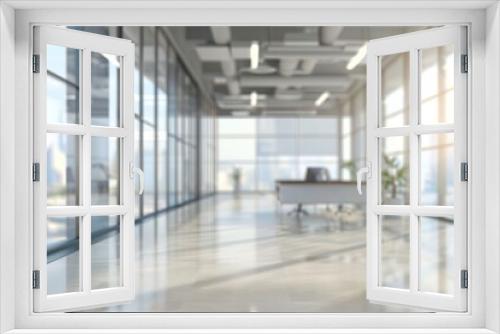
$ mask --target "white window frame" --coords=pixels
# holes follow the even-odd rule
[[[140,328],[207,328],[195,332],[249,332],[248,328],[255,328],[251,332],[339,333],[354,332],[346,328],[363,328],[362,332],[387,333],[391,327],[394,333],[447,333],[456,332],[491,333],[499,330],[500,297],[499,262],[499,229],[496,225],[500,217],[498,201],[500,197],[498,172],[500,165],[498,160],[500,137],[498,133],[499,116],[495,112],[500,108],[500,78],[500,12],[493,1],[436,1],[431,2],[413,1],[347,2],[343,1],[283,2],[271,0],[265,2],[243,1],[231,5],[226,2],[199,3],[189,0],[179,3],[139,2],[119,2],[103,0],[99,2],[76,1],[71,4],[49,1],[22,1],[10,0],[0,4],[0,103],[0,142],[1,166],[0,180],[15,187],[15,201],[11,195],[11,190],[3,186],[0,191],[1,236],[0,253],[0,317],[2,330],[16,329],[16,333],[24,333],[23,329],[66,328],[65,333],[74,332],[108,333],[97,328],[129,328],[128,333],[144,332]],[[30,170],[32,151],[30,144],[32,138],[30,57],[31,53],[31,27],[35,24],[126,25],[408,25],[467,24],[470,28],[469,40],[471,63],[469,74],[469,134],[471,200],[468,204],[469,220],[475,223],[469,229],[470,284],[467,313],[403,314],[132,314],[33,314],[32,309],[31,271],[32,229],[33,218]],[[121,6],[138,7],[142,10],[120,8]],[[11,148],[14,135],[16,151]],[[302,328],[287,331],[279,328]],[[237,328],[232,330],[215,330],[224,328]],[[15,59],[15,72],[11,67]],[[488,165],[484,159],[488,153]]]
[[[367,184],[367,298],[375,302],[385,302],[425,308],[430,306],[436,310],[446,310],[461,311],[466,310],[467,290],[461,287],[461,270],[467,270],[467,202],[468,182],[461,181],[460,169],[461,163],[467,162],[467,134],[466,129],[467,105],[467,74],[461,72],[461,57],[467,54],[466,41],[466,31],[464,27],[447,26],[374,40],[368,43],[367,60],[367,164],[371,169]],[[453,46],[454,116],[454,123],[420,124],[420,112],[421,50],[448,45]],[[421,278],[419,218],[426,217],[453,217],[453,228],[454,242],[452,247],[454,263],[451,272],[455,275],[451,293],[447,294],[421,291],[419,282]],[[421,205],[419,200],[421,193],[420,185],[421,161],[420,134],[453,134],[454,167],[454,206]],[[382,234],[380,224],[383,215],[392,215],[409,218],[409,283],[408,290],[381,286],[380,281],[381,256],[380,251]],[[381,57],[407,52],[409,59],[409,122],[405,125],[386,127],[380,124],[381,114],[381,92],[382,72]],[[408,141],[410,166],[409,171],[410,193],[409,203],[405,205],[389,205],[381,203],[381,164],[380,139],[403,135]]]
[[[40,272],[39,288],[34,290],[34,309],[39,312],[51,310],[76,310],[88,306],[92,307],[114,303],[131,301],[134,297],[135,229],[134,200],[134,170],[133,161],[134,125],[133,96],[125,96],[124,92],[133,90],[134,47],[130,41],[57,27],[36,26],[34,34],[34,52],[39,55],[39,73],[33,76],[33,90],[34,160],[39,163],[39,181],[34,183],[34,254],[33,258],[34,268]],[[52,123],[47,122],[47,48],[50,44],[78,50],[80,62],[79,75],[80,83],[78,112],[81,120],[78,124]],[[47,217],[78,217],[80,227],[79,250],[79,291],[48,295],[47,251]],[[47,206],[47,170],[46,137],[48,133],[79,136],[78,154],[79,203],[72,206]],[[120,286],[102,289],[92,289],[91,278],[91,228],[93,216],[119,217],[119,250]],[[93,125],[91,118],[91,56],[93,52],[117,56],[119,63],[119,125],[111,127]],[[119,140],[119,205],[92,205],[91,178],[91,138],[115,138]]]

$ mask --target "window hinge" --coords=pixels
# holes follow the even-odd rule
[[[461,72],[464,73],[468,73],[468,55],[464,54],[465,55],[461,55]]]
[[[32,275],[32,288],[35,289],[40,289],[40,271],[38,270],[33,270]]]
[[[32,177],[34,182],[36,182],[40,181],[40,164],[38,163],[33,163],[32,172]]]
[[[462,162],[461,165],[461,181],[468,181],[468,173],[469,175],[468,168],[468,163],[466,162]]]
[[[468,270],[461,270],[461,288],[463,289],[467,289],[468,287]]]
[[[40,55],[34,54],[32,58],[32,67],[33,73],[39,73],[40,71]]]

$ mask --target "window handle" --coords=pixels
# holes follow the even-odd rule
[[[131,179],[134,179],[136,173],[138,175],[139,179],[139,188],[138,195],[142,195],[144,191],[144,173],[140,168],[136,167],[135,167],[133,162],[130,162],[129,167],[129,175]]]
[[[367,179],[371,177],[371,163],[368,162],[366,166],[359,169],[356,174],[357,178],[357,190],[360,195],[362,195],[363,194],[361,185],[363,176],[363,174],[365,174]]]

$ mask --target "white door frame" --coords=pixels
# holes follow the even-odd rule
[[[5,232],[12,237],[16,235],[15,245],[11,242],[4,247],[16,253],[16,265],[2,250],[0,262],[16,273],[16,298],[5,301],[2,305],[16,304],[14,328],[88,328],[90,319],[95,328],[143,328],[147,325],[151,328],[191,328],[196,324],[205,328],[248,328],[249,324],[261,328],[286,328],[292,326],[304,328],[357,328],[374,329],[382,327],[407,328],[437,327],[444,328],[484,328],[485,324],[494,329],[498,328],[498,244],[497,227],[486,225],[493,242],[485,245],[485,195],[498,195],[493,185],[485,190],[484,174],[486,169],[484,157],[485,148],[497,157],[498,142],[489,142],[499,137],[492,132],[487,133],[492,136],[485,140],[485,119],[492,111],[485,109],[484,96],[485,88],[489,88],[488,105],[498,105],[498,92],[492,93],[491,89],[500,87],[495,71],[486,78],[484,70],[484,37],[488,38],[486,48],[489,64],[498,71],[498,31],[485,30],[486,14],[484,10],[464,10],[449,8],[460,4],[447,2],[410,2],[421,9],[408,8],[386,9],[396,6],[396,2],[370,3],[370,9],[361,7],[368,3],[359,3],[356,9],[344,9],[350,6],[347,2],[322,2],[291,4],[297,8],[285,9],[278,1],[262,3],[240,2],[233,9],[222,3],[206,4],[206,11],[186,0],[184,8],[179,4],[170,8],[134,10],[120,9],[123,4],[102,1],[93,5],[107,8],[92,9],[90,4],[85,4],[85,9],[57,9],[58,4],[53,2],[51,10],[16,11],[16,40],[0,40],[7,48],[2,49],[1,72],[13,75],[4,59],[12,59],[15,45],[16,71],[15,82],[16,122],[15,135],[17,152],[7,150],[7,143],[0,147],[2,161],[15,158],[15,168],[26,173],[15,173],[11,168],[6,171],[16,178],[15,223],[5,226]],[[57,314],[35,315],[30,312],[31,296],[29,287],[32,212],[30,208],[29,178],[31,125],[29,60],[30,50],[30,25],[37,23],[54,24],[163,25],[208,25],[212,24],[239,25],[333,25],[394,25],[471,24],[471,62],[472,104],[469,126],[472,134],[471,147],[471,183],[473,200],[469,204],[474,224],[469,242],[472,275],[470,285],[469,312],[465,314],[385,314],[376,316],[368,314],[232,314],[190,315],[172,314],[130,315],[124,314],[100,315],[63,315]],[[16,2],[10,0],[9,5],[31,9],[46,5],[43,1]],[[3,103],[12,106],[14,101],[6,95],[14,90],[4,85],[0,91]],[[499,19],[496,7],[490,10],[489,23],[498,28]],[[14,24],[11,19],[0,33],[5,37],[12,37]],[[484,274],[485,247],[489,247],[486,260],[491,267],[487,281]],[[3,8],[2,12],[10,19],[15,15],[10,9]],[[2,319],[13,316],[4,308],[0,309]],[[498,180],[494,174],[499,166],[493,165],[488,176]],[[490,3],[464,4],[468,6],[483,8]],[[13,276],[2,275],[2,282],[12,281]],[[7,210],[9,202],[4,198],[0,205]],[[486,302],[484,293],[485,283],[490,297]],[[154,2],[144,2],[143,6],[160,6]],[[490,212],[490,218],[498,218],[498,212]],[[446,9],[429,8],[424,6],[439,6]],[[489,306],[486,314],[484,306],[487,301]],[[2,114],[14,111],[2,109]],[[12,119],[14,115],[6,114],[7,119]],[[3,283],[1,293],[8,287]],[[76,2],[75,6],[82,6],[82,2]],[[487,87],[486,80],[493,85]]]

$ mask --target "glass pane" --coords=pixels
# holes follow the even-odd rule
[[[169,112],[168,115],[168,131],[170,135],[175,135],[177,131],[176,132],[177,123],[176,119],[177,111],[177,70],[178,68],[176,55],[172,48],[169,48],[168,59],[168,92],[169,90],[168,107]]]
[[[80,54],[80,50],[47,44],[47,123],[79,123],[79,94]]]
[[[381,71],[381,89],[380,106],[381,110],[380,117],[380,123],[382,127],[394,127],[408,125],[409,115],[409,52],[380,57]]]
[[[420,135],[420,142],[421,151],[420,156],[420,175],[421,179],[420,184],[420,204],[425,205],[445,205],[452,206],[454,202],[454,135],[450,133],[446,134],[438,134]]]
[[[167,42],[162,33],[158,34],[158,50],[157,68],[158,72],[157,79],[157,138],[158,156],[157,160],[158,188],[158,210],[165,209],[167,206],[167,190],[168,192],[167,184],[167,156],[168,152],[167,145],[167,136],[168,98],[167,83],[168,79],[167,64]]]
[[[95,216],[91,218],[92,243],[91,248],[91,288],[94,289],[117,287],[121,285],[120,247],[120,216],[107,217]]]
[[[432,217],[420,217],[420,263],[421,267],[420,274],[420,290],[427,292],[431,292],[451,294],[453,291],[454,279],[453,275],[454,259],[454,226],[452,218]]]
[[[134,163],[136,167],[141,167],[141,158],[142,154],[141,139],[141,133],[142,129],[140,120],[135,117],[134,126]],[[136,218],[141,216],[141,196],[135,191],[135,216]],[[135,189],[138,189],[138,178],[135,178]]]
[[[298,118],[257,118],[257,129],[259,134],[264,135],[284,135],[295,134],[298,129]]]
[[[409,289],[409,261],[410,239],[410,225],[408,216],[380,216],[380,223],[381,239],[380,252],[381,256],[380,261],[380,285],[386,287]]]
[[[138,116],[140,113],[140,70],[141,66],[140,62],[141,58],[141,49],[139,46],[141,43],[141,27],[123,27],[123,38],[130,40],[136,45],[135,50],[135,56],[134,79],[134,113]]]
[[[182,197],[183,191],[183,174],[184,148],[182,143],[181,142],[177,142],[176,152],[176,156],[177,168],[176,166],[177,174],[177,182],[176,180],[177,187],[176,200],[178,204],[182,203],[183,199]]]
[[[453,123],[454,117],[454,53],[452,45],[438,47],[420,50],[421,63],[420,84],[420,124]]]
[[[70,292],[80,291],[79,274],[80,269],[79,262],[80,255],[79,250],[79,217],[50,217],[47,222],[47,294],[56,294]]]
[[[293,138],[281,138],[257,138],[257,154],[260,160],[284,161],[288,161],[292,159],[295,159],[298,153],[297,140]],[[306,150],[311,148],[308,146],[306,146]]]
[[[335,118],[317,117],[319,118],[303,118],[299,119],[299,133],[301,136],[308,135],[326,135],[334,137],[338,130],[337,119]]]
[[[409,204],[409,191],[410,187],[409,174],[409,145],[408,137],[400,136],[395,137],[380,138],[381,166],[381,203],[388,205],[405,205]]]
[[[143,34],[144,41],[143,50],[143,113],[143,119],[153,124],[155,123],[155,38],[154,27],[143,27]]]
[[[91,174],[92,186],[91,201],[92,205],[113,205],[120,204],[120,138],[96,137],[92,137],[91,144]]]
[[[94,125],[120,127],[120,56],[91,52],[91,123]]]
[[[285,164],[267,163],[263,163],[256,166],[257,170],[258,182],[257,186],[259,191],[274,191],[276,188],[276,180],[282,180],[299,179],[297,164]],[[302,179],[302,175],[299,177]]]
[[[255,136],[256,132],[256,118],[219,118],[217,122],[218,122],[218,132],[220,136],[230,135]]]
[[[331,159],[338,156],[338,140],[333,136],[314,138],[310,138],[298,137],[298,155],[302,158],[307,158],[320,157],[328,159]]]
[[[218,148],[219,160],[223,161],[226,160],[232,161],[237,160],[254,160],[256,155],[256,139],[254,138],[237,139],[233,138],[220,138]]]
[[[64,205],[79,205],[79,137],[71,135],[48,133],[47,137],[47,205],[51,206]]]
[[[174,137],[170,136],[168,138],[168,185],[168,202],[169,208],[177,204],[176,196],[177,182],[176,168],[177,162],[176,157],[177,141]]]
[[[155,168],[156,159],[155,152],[155,135],[154,128],[144,123],[143,127],[144,135],[143,153],[144,165],[144,172],[145,176],[144,181],[144,192],[143,196],[144,214],[151,213],[155,211],[155,185],[156,187]]]

